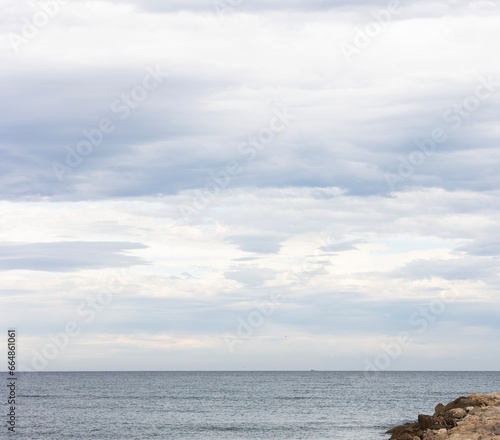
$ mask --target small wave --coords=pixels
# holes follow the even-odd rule
[[[248,431],[248,428],[244,427],[232,426],[222,426],[211,425],[207,426],[202,426],[197,429],[209,431],[221,431],[225,432],[244,431]]]

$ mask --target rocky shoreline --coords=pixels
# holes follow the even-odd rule
[[[500,393],[485,394],[474,394],[464,397],[460,397],[446,405],[440,404],[436,406],[434,416],[419,414],[417,422],[396,427],[388,431],[392,435],[390,440],[444,440],[448,439],[457,440],[486,440],[495,439],[500,440]]]

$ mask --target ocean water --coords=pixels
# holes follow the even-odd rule
[[[414,420],[419,413],[433,413],[434,406],[474,392],[487,393],[500,390],[500,372],[384,372],[367,375],[361,372],[90,372],[84,373],[20,373],[18,381],[18,432],[12,436],[3,426],[0,438],[59,440],[79,439],[120,440],[137,439],[202,440],[223,439],[287,439],[381,440],[390,437],[383,432],[396,425]]]

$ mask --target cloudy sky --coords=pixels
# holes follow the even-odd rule
[[[26,370],[365,370],[496,370],[500,361],[499,287],[500,219],[499,131],[500,89],[500,5],[488,0],[401,1],[333,0],[144,0],[24,2],[1,0],[0,136],[0,320],[4,329],[18,329],[21,366]]]

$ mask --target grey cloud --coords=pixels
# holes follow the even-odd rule
[[[465,257],[464,258],[445,260],[441,259],[429,260],[418,260],[408,264],[401,269],[392,273],[391,276],[404,278],[419,279],[429,279],[433,277],[439,277],[450,280],[458,280],[479,279],[485,282],[491,282],[498,283],[498,278],[497,274],[499,270],[498,261],[490,258]]]
[[[351,240],[353,241],[349,241],[340,243],[333,243],[325,245],[326,246],[321,246],[320,249],[326,252],[333,253],[349,251],[353,250],[357,250],[359,249],[355,246],[358,244],[366,243],[366,241],[364,240]]]
[[[38,75],[2,75],[1,91],[11,98],[12,103],[0,105],[2,142],[0,149],[3,160],[0,166],[0,195],[6,199],[39,199],[45,196],[55,200],[81,200],[175,194],[183,190],[199,188],[211,181],[210,174],[224,170],[229,160],[237,159],[243,168],[242,173],[231,181],[231,187],[317,187],[314,197],[327,200],[336,195],[321,188],[337,187],[353,195],[388,195],[391,191],[383,173],[397,173],[401,157],[407,157],[415,148],[414,137],[427,137],[437,123],[425,114],[432,98],[430,93],[402,120],[396,119],[400,103],[394,100],[375,118],[351,106],[344,111],[333,139],[323,127],[310,126],[318,116],[318,109],[297,106],[306,133],[294,132],[289,138],[279,139],[250,163],[237,152],[239,143],[259,130],[263,106],[256,108],[237,108],[215,109],[207,104],[223,99],[242,99],[233,92],[256,79],[229,75],[222,79],[214,79],[193,71],[187,75],[173,74],[125,121],[119,121],[110,111],[110,102],[141,81],[145,66],[127,66],[122,69],[93,69],[79,72],[39,71]],[[500,156],[495,141],[483,128],[494,123],[499,104],[489,103],[470,120],[459,136],[452,138],[410,176],[396,186],[397,190],[427,187],[457,188],[486,191],[500,187],[500,177],[497,172]],[[74,146],[82,139],[82,130],[94,128],[101,117],[114,117],[117,129],[60,183],[51,167],[54,161],[65,164],[67,145]],[[438,98],[445,108],[457,99],[461,100],[471,92],[469,84],[457,90],[455,86]],[[398,99],[415,104],[416,96],[404,95]],[[265,88],[266,84],[260,80],[255,89]],[[395,120],[402,127],[394,131]],[[329,103],[332,111],[338,111],[335,105]],[[302,86],[294,83],[297,93]],[[361,123],[365,130],[356,130]]]
[[[76,242],[31,243],[27,244],[0,244],[0,270],[31,270],[53,272],[64,272],[88,269],[98,269],[112,267],[126,267],[134,265],[150,264],[142,258],[126,254],[129,251],[148,248],[140,243],[114,242]]]
[[[387,2],[379,0],[288,0],[242,0],[238,6],[227,8],[230,10],[237,10],[243,12],[254,12],[276,10],[298,10],[303,12],[312,11],[321,11],[344,7],[356,7],[369,5],[373,7],[379,5],[385,6]],[[213,13],[217,10],[213,4],[226,5],[234,4],[237,2],[226,2],[223,0],[216,3],[214,0],[192,0],[188,1],[182,0],[171,0],[168,2],[152,2],[145,0],[122,0],[122,2],[135,4],[142,8],[152,12],[166,12],[187,11]]]
[[[79,200],[173,194],[183,190],[203,187],[210,179],[210,173],[223,169],[228,160],[239,159],[244,166],[244,172],[230,183],[233,187],[318,187],[317,197],[327,199],[332,196],[320,188],[338,187],[352,194],[366,195],[391,193],[383,174],[397,172],[400,156],[405,157],[415,148],[414,138],[427,136],[437,124],[442,124],[441,112],[450,105],[462,100],[474,90],[474,84],[450,84],[446,79],[429,77],[423,86],[402,77],[407,83],[405,90],[383,99],[362,97],[385,86],[379,81],[370,79],[362,70],[353,77],[352,71],[343,69],[329,73],[323,72],[312,83],[308,78],[284,77],[279,70],[269,69],[269,78],[256,74],[253,66],[222,64],[206,59],[190,59],[189,50],[185,57],[173,61],[172,73],[126,121],[116,121],[118,129],[61,183],[52,170],[53,161],[65,162],[67,144],[73,146],[82,139],[81,130],[95,127],[100,118],[110,116],[110,103],[142,80],[145,67],[133,61],[109,68],[44,65],[28,58],[23,61],[23,71],[6,68],[1,75],[0,90],[6,98],[0,106],[1,163],[0,194],[5,199],[34,199],[46,197],[56,200]],[[435,187],[487,191],[500,186],[497,170],[500,162],[496,139],[483,128],[495,124],[499,106],[496,101],[484,102],[460,132],[396,188]],[[261,127],[263,106],[252,107],[246,98],[262,103],[261,92],[270,89],[287,90],[287,97],[300,114],[295,131],[286,139],[278,140],[251,164],[237,154],[238,144]],[[343,7],[347,8],[385,6],[387,1],[307,0],[243,1],[237,10],[246,11],[286,10],[313,11]],[[212,2],[203,0],[158,2],[128,1],[152,12],[184,10],[213,13]],[[480,1],[450,1],[440,2],[439,10],[453,7],[476,11],[486,6]],[[404,5],[427,7],[437,2],[413,1]],[[315,95],[315,101],[298,99],[304,94]],[[333,93],[343,93],[341,101],[330,100]],[[206,32],[205,27],[196,24],[192,32]],[[11,13],[22,14],[17,5]],[[324,102],[316,98],[325,93]],[[300,18],[301,26],[309,20]],[[14,57],[6,65],[14,65]],[[326,110],[328,124],[323,118]]]
[[[240,262],[251,261],[255,261],[261,259],[258,257],[242,257],[244,258],[239,258],[232,260],[235,261]]]
[[[178,276],[169,276],[168,279],[171,280],[187,280],[196,279],[192,275],[186,272],[184,272]]]
[[[189,11],[200,13],[213,14],[219,9],[228,13],[234,12],[253,13],[297,11],[302,13],[313,12],[324,12],[330,10],[347,10],[351,12],[356,9],[369,10],[376,8],[387,8],[388,0],[250,0],[242,0],[238,2],[231,2],[223,0],[216,1],[212,0],[171,0],[167,2],[153,2],[146,0],[120,0],[124,3],[133,4],[144,10],[155,13],[169,13],[183,11]],[[411,0],[403,2],[403,6],[408,8],[413,15],[423,16],[442,14],[457,14],[472,8],[487,11],[495,10],[495,6],[479,0],[444,0],[437,5],[431,0]],[[231,3],[239,5],[231,7]],[[221,5],[217,9],[214,5]]]
[[[256,235],[236,235],[227,237],[226,240],[233,244],[236,244],[242,251],[255,253],[266,254],[278,253],[281,247],[281,243],[289,236],[278,234],[262,234]]]
[[[480,239],[468,244],[458,247],[456,250],[460,252],[464,252],[470,255],[481,256],[485,256],[500,257],[500,242],[498,237],[493,236],[487,239]]]
[[[263,285],[266,281],[274,279],[277,272],[274,270],[265,268],[245,267],[237,267],[233,270],[229,271],[224,274],[225,278],[237,281],[243,284],[249,286],[258,286]]]

